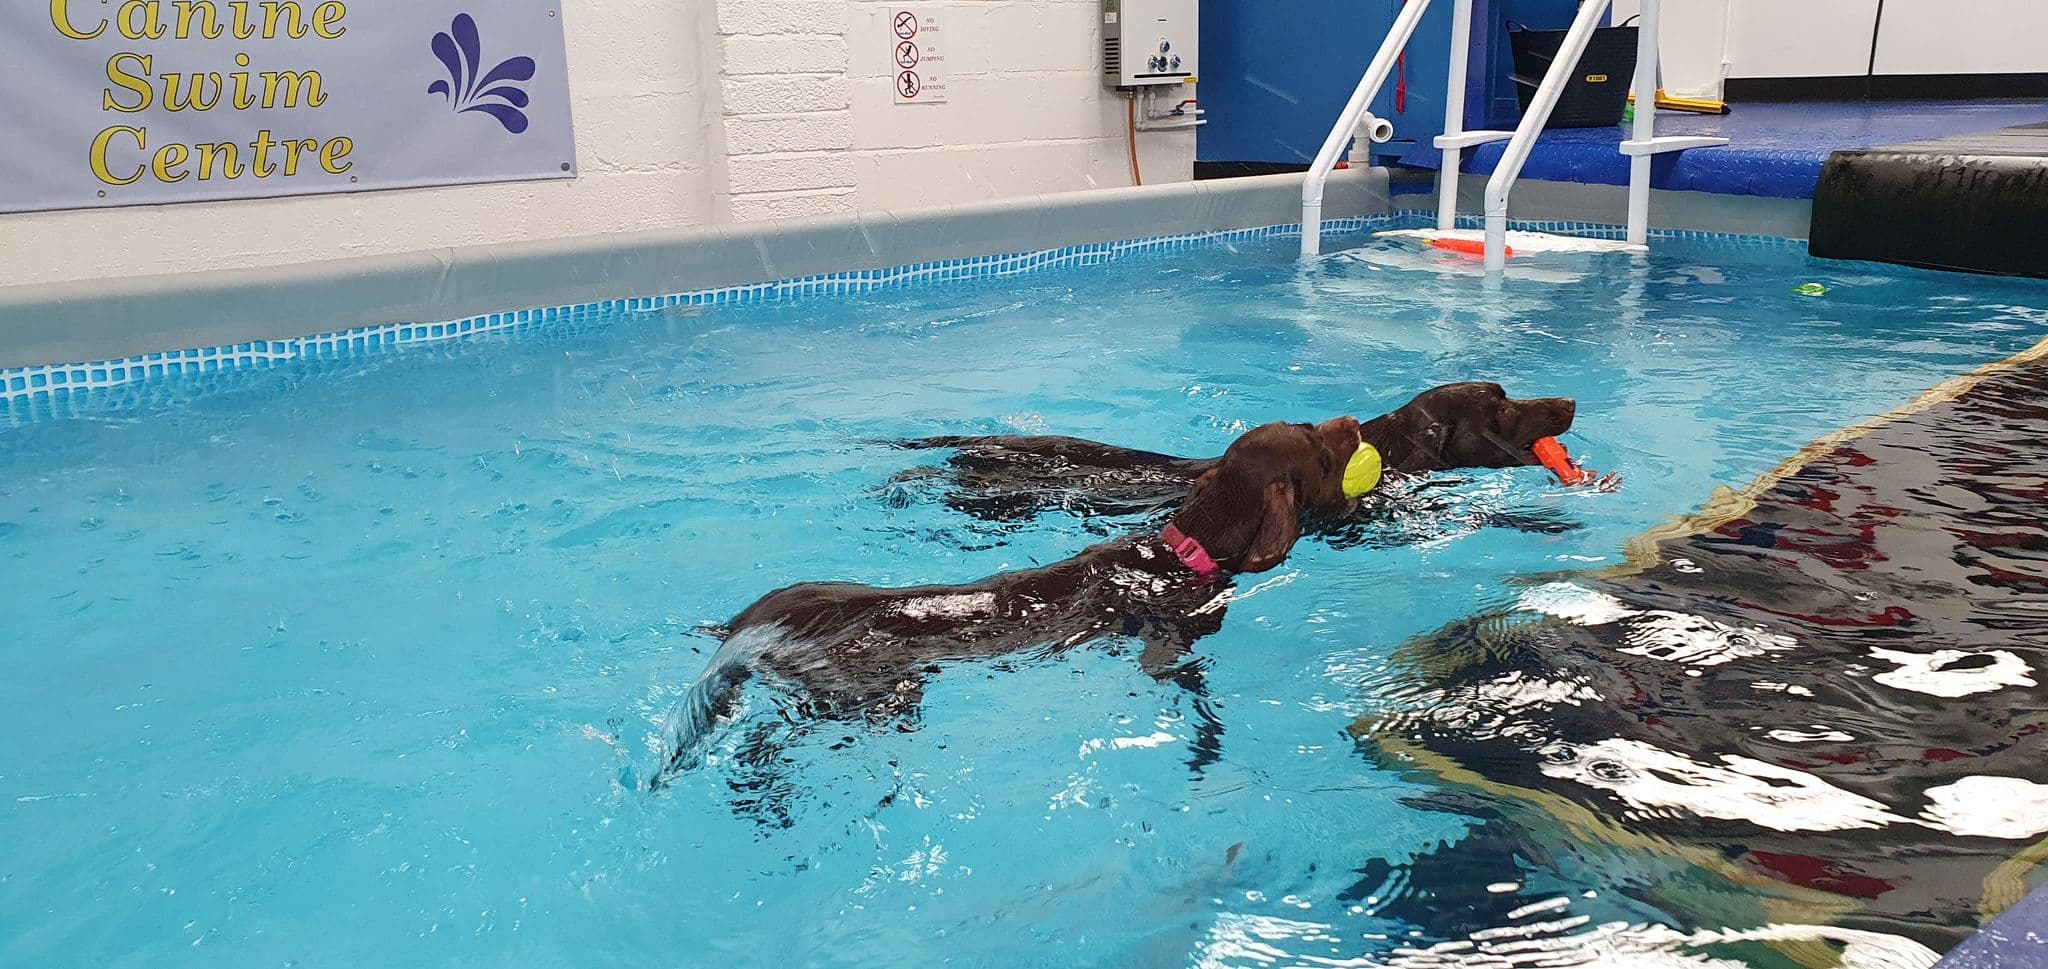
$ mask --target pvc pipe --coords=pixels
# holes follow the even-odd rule
[[[1445,135],[1463,134],[1464,117],[1469,49],[1471,45],[1472,0],[1455,0],[1450,34],[1451,44],[1444,127]],[[1445,149],[1440,163],[1438,181],[1438,216],[1437,227],[1441,232],[1455,229],[1458,188],[1463,149],[1459,148]]]
[[[1575,71],[1594,30],[1608,9],[1611,0],[1591,0],[1581,6],[1552,63],[1542,80],[1487,186],[1485,196],[1486,270],[1504,269],[1508,196],[1518,175],[1561,95],[1569,76]]]
[[[1304,179],[1302,255],[1311,256],[1320,252],[1320,211],[1328,175],[1346,148],[1357,125],[1391,72],[1398,57],[1429,5],[1429,0],[1408,0],[1317,154]]]
[[[1648,144],[1654,137],[1659,50],[1660,0],[1642,0],[1639,13],[1640,17],[1636,73],[1633,83],[1637,93],[1633,127],[1633,141]],[[1627,241],[1635,245],[1646,245],[1648,232],[1650,183],[1652,156],[1646,154],[1631,157],[1628,210]]]
[[[1372,143],[1383,144],[1391,140],[1394,134],[1394,127],[1391,121],[1376,116],[1368,112],[1362,116],[1357,130]]]
[[[1303,206],[1302,225],[1303,238],[1301,247],[1302,255],[1311,256],[1318,254],[1320,250],[1319,241],[1322,203],[1320,199],[1313,202],[1305,202]]]
[[[1361,119],[1350,146],[1348,158],[1360,160],[1361,165],[1369,164],[1372,144],[1384,144],[1392,138],[1394,131],[1392,122],[1367,112]],[[1346,162],[1339,162],[1337,167],[1346,167]]]

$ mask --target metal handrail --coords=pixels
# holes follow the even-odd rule
[[[1486,187],[1484,203],[1485,234],[1484,263],[1487,270],[1499,270],[1505,267],[1508,199],[1511,190],[1592,36],[1610,6],[1611,0],[1589,0],[1583,3],[1506,147]],[[1639,95],[1643,101],[1638,108],[1639,119],[1654,110],[1650,98]]]
[[[1321,212],[1326,181],[1392,71],[1397,60],[1429,5],[1429,0],[1411,0],[1405,5],[1306,173],[1302,195],[1302,256],[1313,256],[1320,252]]]
[[[1508,196],[1612,0],[1584,0],[1515,131],[1468,131],[1463,127],[1473,0],[1455,0],[1450,40],[1449,72],[1443,132],[1432,143],[1444,152],[1438,175],[1438,230],[1448,232],[1455,228],[1461,158],[1463,150],[1499,140],[1509,141],[1486,186],[1484,201],[1484,260],[1490,272],[1505,268]],[[1630,160],[1627,242],[1641,246],[1647,241],[1652,157],[1658,154],[1726,144],[1727,138],[1707,136],[1655,137],[1654,100],[1657,79],[1660,0],[1641,0],[1636,72],[1632,81],[1638,102],[1631,135],[1619,148]],[[1308,171],[1303,184],[1302,255],[1319,254],[1323,192],[1328,175],[1361,125],[1375,122],[1368,111],[1427,8],[1429,0],[1408,0]]]

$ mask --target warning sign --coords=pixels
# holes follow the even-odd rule
[[[921,8],[899,8],[890,10],[889,19],[890,64],[894,101],[898,104],[921,104],[944,103],[947,99],[944,79],[945,63],[939,19],[932,10]]]

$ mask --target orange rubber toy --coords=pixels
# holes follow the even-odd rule
[[[1534,442],[1532,450],[1542,465],[1556,475],[1560,482],[1568,486],[1576,486],[1592,483],[1596,477],[1593,473],[1579,466],[1570,456],[1562,444],[1555,437],[1545,437]]]
[[[1440,237],[1430,240],[1431,247],[1470,256],[1484,256],[1485,249],[1483,241],[1444,237]],[[1512,247],[1504,247],[1504,254],[1509,257],[1513,257],[1515,253]]]

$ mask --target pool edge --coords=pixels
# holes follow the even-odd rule
[[[1089,244],[1299,223],[1300,174],[1065,193],[915,210],[882,210],[854,215],[513,242],[251,269],[0,287],[0,371],[52,364],[115,360],[172,349],[227,346],[388,324],[457,320],[540,307],[588,304]],[[1332,175],[1325,209],[1334,220],[1387,214],[1393,209],[1386,169],[1361,167]]]

